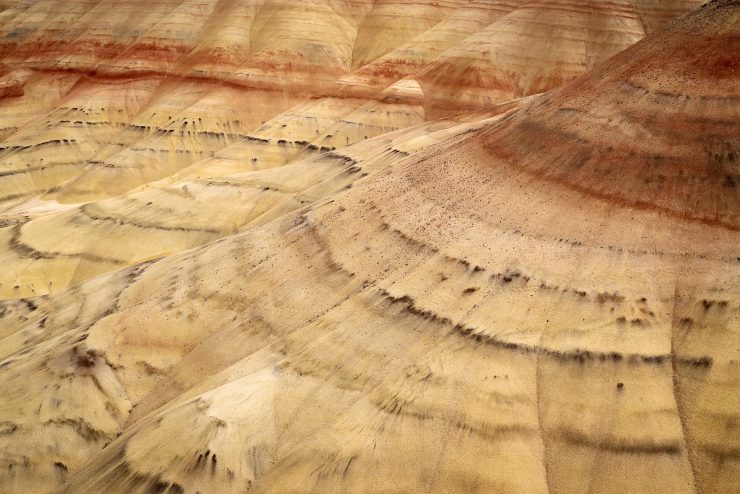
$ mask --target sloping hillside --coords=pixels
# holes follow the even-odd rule
[[[6,143],[56,138],[61,144],[6,149],[8,198],[0,238],[0,294],[0,466],[0,487],[7,492],[129,493],[356,492],[737,492],[740,488],[740,251],[738,206],[740,111],[735,47],[740,37],[740,3],[716,0],[665,26],[687,3],[674,2],[381,2],[239,2],[221,1],[135,7],[131,1],[104,16],[103,2],[62,3],[79,31],[60,31],[36,2],[5,4],[3,27],[28,26],[6,52],[29,66],[23,94],[6,98],[8,112],[30,109],[31,90],[49,91],[51,70],[67,52],[70,66],[97,63],[95,72],[63,72],[79,79],[46,100],[47,108],[7,132]],[[507,46],[538,46],[519,38],[545,36],[538,15],[563,36],[539,68],[514,69],[522,80],[553,81],[532,90],[480,99],[486,85],[468,85],[452,67],[460,63],[499,78],[504,62],[471,56],[474,43],[503,57]],[[90,49],[110,31],[130,36],[131,53]],[[198,42],[177,36],[176,20],[188,14],[203,24]],[[165,49],[152,40],[167,37],[173,62],[147,68],[143,54]],[[112,103],[141,101],[116,127]],[[60,124],[58,108],[72,103],[85,118]],[[663,28],[607,60],[641,33],[634,25],[645,31]],[[286,56],[309,45],[325,58]],[[586,52],[567,48],[574,33],[581,34]],[[144,33],[133,27],[166,8]],[[96,93],[106,100],[99,114],[90,107]],[[447,87],[460,87],[457,113]],[[206,59],[211,83],[187,71],[205,71]],[[42,157],[59,165],[25,165]],[[48,52],[37,46],[42,32],[49,41]],[[560,16],[540,14],[558,5]]]

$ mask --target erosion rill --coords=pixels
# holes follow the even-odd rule
[[[740,90],[739,85],[740,1],[631,1],[149,0],[0,0],[0,493],[234,493],[375,492],[740,493]]]

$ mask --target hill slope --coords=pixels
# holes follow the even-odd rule
[[[415,121],[342,149],[298,149],[282,164],[251,171],[200,167],[114,199],[40,215],[22,226],[38,242],[48,241],[43,234],[77,226],[91,239],[115,232],[130,242],[120,263],[74,286],[44,296],[4,301],[0,307],[0,433],[1,485],[9,492],[386,492],[737,492],[739,472],[740,233],[737,203],[740,97],[732,48],[738,43],[740,3],[713,1],[566,84],[545,94],[432,122]],[[356,106],[347,122],[369,122],[383,104],[409,115],[420,110],[424,84],[404,83]],[[320,109],[345,108],[349,97],[332,95],[305,102],[293,123]],[[145,238],[180,252],[161,258],[135,243]],[[148,235],[128,233],[148,221],[159,223]],[[352,138],[352,127],[334,123],[332,134]],[[115,239],[98,254],[115,251]]]
[[[213,179],[235,183],[229,176],[278,167],[436,118],[472,110],[488,112],[509,100],[548,90],[592,67],[700,2],[687,0],[610,2],[576,1],[427,2],[306,0],[288,2],[280,0],[139,1],[45,0],[10,2],[0,18],[0,261],[13,268],[0,273],[0,299],[11,299],[57,292],[98,274],[197,245],[240,229],[253,218],[231,217],[222,224],[220,215],[181,208],[170,187],[201,189]],[[260,211],[275,192],[236,191],[247,210]],[[471,87],[467,79],[474,69],[486,75]],[[163,200],[154,199],[160,186],[168,188]],[[26,224],[29,220],[51,214],[40,223]]]

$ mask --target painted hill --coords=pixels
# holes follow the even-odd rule
[[[31,90],[47,91],[52,77],[39,66],[58,63],[63,50],[77,66],[110,56],[73,48],[129,26],[131,39],[175,35],[176,12],[199,12],[205,3],[175,3],[144,34],[133,28],[149,14],[134,8],[114,22],[98,3],[64,3],[71,19],[85,19],[73,34],[53,30],[36,3],[11,2],[2,15],[5,28],[34,25],[8,49],[7,60],[30,49],[41,65],[24,69],[23,94],[6,97],[8,115],[22,108],[42,113],[7,132],[6,143],[31,142],[45,132],[59,144],[5,150],[9,172],[43,157],[76,164],[0,176],[17,197],[5,200],[0,315],[0,461],[0,487],[9,492],[647,492],[736,492],[739,488],[740,219],[738,215],[740,96],[733,48],[740,37],[738,1],[713,1],[597,65],[621,48],[618,12],[650,31],[664,25],[684,4],[555,2],[264,2],[217,2],[203,26],[203,40],[182,49],[157,75],[118,55],[78,79],[45,109],[31,108]],[[555,84],[481,100],[485,85],[467,85],[451,67],[459,63],[503,75],[502,62],[465,56],[477,40],[490,41],[485,50],[504,56],[504,32],[516,26],[538,38],[538,17],[595,47],[584,52],[569,49],[565,40],[550,52],[571,58],[514,73]],[[334,14],[340,30],[356,25],[354,36],[327,35],[326,64],[307,56],[273,68],[261,63],[303,40],[330,34]],[[211,89],[184,71],[199,67],[195,53],[209,51],[243,55],[238,67],[208,56],[224,79]],[[113,101],[141,98],[139,107],[114,127]],[[85,110],[83,124],[56,121],[61,104]],[[23,49],[50,32],[48,61],[40,47]],[[93,94],[104,99],[102,114],[92,111]],[[460,87],[456,110],[447,85]],[[243,66],[249,90],[236,83]]]
[[[534,2],[281,1],[71,1],[45,0],[8,2],[0,18],[0,122],[0,261],[11,268],[0,274],[0,298],[11,299],[59,291],[101,273],[205,243],[248,226],[284,193],[294,193],[305,175],[292,176],[293,189],[283,191],[270,179],[261,194],[232,185],[229,190],[243,198],[235,202],[222,185],[208,185],[215,178],[235,185],[257,170],[252,183],[261,183],[265,169],[279,167],[443,116],[453,116],[468,111],[499,112],[509,100],[548,90],[585,71],[700,2],[696,1]],[[179,201],[190,194],[171,194],[173,186],[208,194],[197,199],[197,211]],[[245,207],[249,213],[223,214],[223,210]],[[462,116],[467,122],[487,116]],[[469,78],[485,73],[471,86]],[[279,171],[283,181],[290,169]]]

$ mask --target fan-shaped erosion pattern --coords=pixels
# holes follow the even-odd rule
[[[733,493],[740,491],[740,300],[740,95],[736,49],[740,40],[740,2],[550,1],[477,2],[301,1],[70,2],[0,1],[2,39],[0,201],[0,493],[478,492]]]

